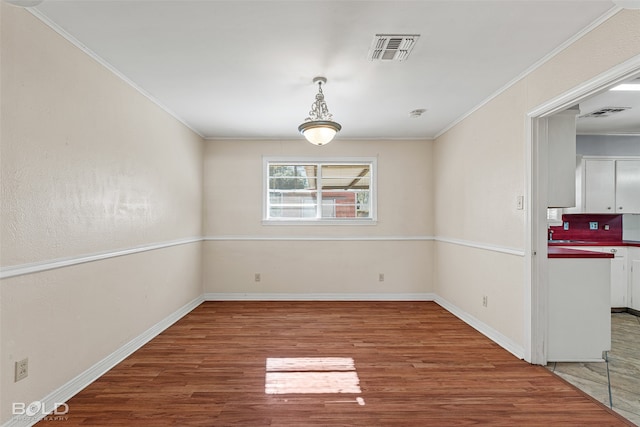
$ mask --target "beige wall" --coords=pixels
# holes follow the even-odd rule
[[[301,139],[290,141],[208,141],[205,150],[204,233],[210,240],[204,243],[204,273],[205,293],[306,293],[353,294],[376,293],[399,294],[432,292],[432,250],[433,220],[432,143],[428,141],[369,141],[337,140],[324,147],[316,147]],[[308,157],[377,157],[378,185],[378,220],[376,225],[262,225],[263,156]],[[263,274],[260,284],[254,281],[254,272]],[[385,282],[378,282],[378,273],[385,273]],[[332,241],[318,241],[329,237]]]
[[[515,342],[524,346],[524,329],[525,274],[523,257],[492,250],[517,249],[524,251],[525,213],[516,209],[516,196],[525,194],[525,174],[526,114],[537,106],[571,89],[640,53],[640,10],[620,12],[472,114],[436,140],[434,147],[435,185],[435,232],[438,237],[461,240],[490,248],[484,249],[438,241],[436,248],[436,293],[464,311],[469,313]],[[488,296],[488,307],[482,307],[482,295]]]
[[[517,343],[523,344],[524,257],[499,251],[524,250],[525,213],[516,209],[516,197],[525,193],[525,115],[531,108],[640,53],[640,10],[620,13],[434,141],[336,141],[322,149],[302,141],[202,141],[199,137],[25,11],[0,4],[2,45],[1,86],[0,176],[2,185],[0,265],[4,268],[136,247],[204,235],[208,240],[4,279],[0,282],[1,423],[10,418],[10,402],[31,402],[54,390],[203,292],[218,294],[299,294],[402,295],[435,293]],[[378,172],[378,223],[364,226],[282,226],[262,224],[262,156],[377,157]],[[30,377],[14,384],[13,362],[28,356]],[[482,307],[482,295],[490,297],[488,307]],[[256,284],[253,273],[261,273],[262,281]],[[378,273],[385,273],[385,282],[378,282]]]
[[[201,236],[202,206],[203,140],[23,9],[1,3],[1,87],[2,93],[0,163],[2,190],[0,263],[3,269],[62,258],[66,259]],[[40,399],[201,294],[201,246],[198,242],[4,279],[0,284],[1,321],[0,340],[2,378],[0,388],[2,400],[0,423],[11,417],[11,402],[29,402]],[[29,377],[17,383],[13,382],[14,361],[29,357]]]

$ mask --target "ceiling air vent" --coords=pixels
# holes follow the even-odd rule
[[[384,34],[375,34],[368,56],[369,60],[374,61],[403,61],[407,59],[416,42],[420,36],[416,34],[408,35]]]
[[[589,118],[608,117],[614,114],[616,114],[630,109],[632,107],[605,107],[595,111],[579,116],[579,118]]]

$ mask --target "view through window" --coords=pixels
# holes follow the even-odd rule
[[[267,189],[265,215],[267,220],[342,220],[346,222],[357,220],[374,220],[373,197],[373,161],[353,162],[297,162],[267,161]]]

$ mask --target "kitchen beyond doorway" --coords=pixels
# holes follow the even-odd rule
[[[640,426],[640,361],[637,356],[640,352],[640,317],[627,313],[612,313],[612,350],[607,353],[607,362],[574,363],[564,362],[550,363],[546,367],[559,376],[634,423]]]

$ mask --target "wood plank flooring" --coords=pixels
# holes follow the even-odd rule
[[[193,311],[67,402],[69,409],[66,421],[42,421],[37,425],[96,426],[458,426],[481,425],[504,426],[623,426],[632,424],[544,368],[522,362],[433,302],[205,302]],[[322,358],[353,358],[361,393],[323,393],[265,394],[266,358]]]

